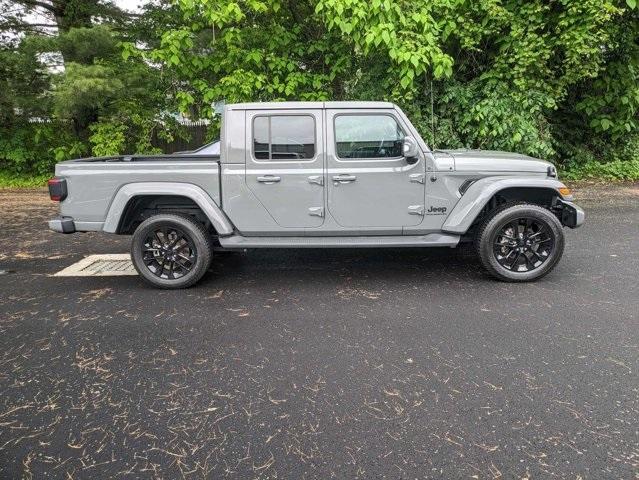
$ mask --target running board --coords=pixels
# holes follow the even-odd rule
[[[383,247],[457,247],[461,236],[438,233],[432,233],[427,235],[411,236],[367,236],[299,237],[246,237],[239,235],[217,238],[224,249],[262,248],[350,248]]]

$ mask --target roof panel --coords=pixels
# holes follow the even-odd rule
[[[229,104],[225,107],[231,110],[251,110],[274,109],[319,109],[323,108],[323,102],[258,102],[254,103],[245,103]]]
[[[230,110],[253,110],[276,109],[280,110],[297,109],[317,109],[330,108],[334,109],[383,108],[394,108],[393,104],[389,102],[352,101],[351,101],[333,101],[329,102],[267,102],[245,103],[227,104],[226,108]]]
[[[371,101],[332,101],[330,102],[324,102],[324,108],[334,109],[344,108],[342,109],[375,108],[394,108],[394,104],[389,102]]]

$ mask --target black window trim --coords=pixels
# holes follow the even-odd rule
[[[318,157],[317,138],[317,124],[315,115],[311,113],[303,113],[262,113],[254,115],[251,122],[251,152],[252,160],[257,163],[264,163],[268,164],[277,163],[297,163],[301,162],[308,163],[315,161]],[[313,121],[313,138],[314,156],[308,159],[290,160],[275,160],[271,159],[272,155],[271,130],[271,118],[277,116],[283,117],[298,116],[303,116],[310,117]],[[256,119],[262,117],[269,118],[268,125],[268,133],[269,159],[258,159],[255,155],[255,145],[254,124]]]
[[[375,157],[353,158],[345,158],[339,156],[337,147],[336,126],[336,118],[343,116],[387,116],[392,118],[400,128],[404,137],[406,136],[406,127],[392,112],[347,112],[343,113],[338,113],[333,115],[333,143],[335,158],[341,162],[373,161],[377,162],[394,161],[405,158],[401,155],[396,157]]]

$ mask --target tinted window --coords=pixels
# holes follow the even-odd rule
[[[305,160],[312,159],[315,155],[315,122],[312,116],[304,115],[298,115],[284,116],[279,115],[275,116],[260,116],[255,118],[253,124],[253,132],[254,154],[256,159],[273,160]]]
[[[335,118],[336,149],[338,157],[343,158],[392,158],[401,156],[404,134],[401,128],[393,117],[386,115],[342,115]]]
[[[255,158],[260,159],[268,159],[270,150],[269,145],[269,117],[256,117],[253,122],[254,130],[254,150]]]

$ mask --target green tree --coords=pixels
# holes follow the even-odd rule
[[[405,109],[431,144],[440,147],[468,147],[511,150],[560,161],[569,166],[585,162],[615,161],[607,171],[618,173],[628,159],[638,160],[639,130],[639,80],[638,13],[635,0],[243,0],[178,0],[148,3],[140,15],[127,15],[108,1],[68,0],[0,0],[0,83],[1,87],[0,161],[26,171],[39,161],[48,167],[53,160],[80,154],[109,154],[127,151],[151,151],[150,137],[181,135],[173,116],[178,111],[192,118],[213,118],[211,136],[219,124],[213,106],[216,102],[283,100],[392,100]],[[46,20],[28,23],[25,13],[38,10]],[[32,122],[34,118],[53,120],[57,125]]]
[[[178,109],[195,115],[212,116],[211,103],[219,101],[298,99],[386,99],[396,101],[416,119],[423,133],[438,145],[507,149],[555,159],[566,156],[557,146],[566,140],[563,118],[568,110],[590,118],[586,130],[612,129],[612,115],[627,134],[637,135],[635,102],[636,70],[628,58],[635,55],[637,18],[634,1],[606,0],[564,0],[550,3],[544,0],[418,0],[332,0],[300,1],[214,0],[207,2],[180,0],[172,3],[173,27],[163,31],[151,50],[139,53],[159,65],[164,74],[174,78],[174,96]],[[608,91],[604,106],[600,95],[574,95],[575,90]],[[431,100],[434,104],[435,132],[431,129]]]
[[[55,161],[96,151],[118,153],[123,149],[151,149],[149,139],[154,126],[152,120],[164,103],[162,89],[154,69],[140,61],[125,61],[122,56],[121,41],[130,40],[128,27],[137,19],[122,11],[109,2],[95,2],[84,0],[23,0],[16,2],[2,2],[3,12],[0,16],[0,28],[4,28],[4,35],[0,37],[0,55],[2,59],[0,82],[4,88],[0,94],[3,122],[0,128],[0,166],[5,170],[46,172]],[[110,138],[108,132],[124,131],[125,141],[119,143]],[[45,20],[30,22],[25,14],[36,10]]]

